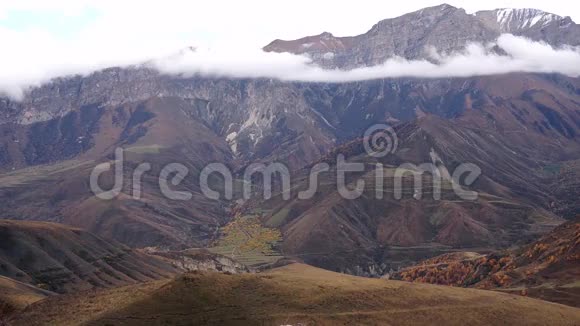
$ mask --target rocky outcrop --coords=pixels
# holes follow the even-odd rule
[[[248,267],[230,258],[216,254],[214,254],[204,249],[188,249],[188,250],[177,252],[161,252],[153,250],[149,252],[157,256],[159,256],[170,261],[172,265],[181,270],[188,272],[199,272],[212,271],[233,274],[246,273],[253,272]]]
[[[554,46],[570,45],[575,46],[580,44],[580,25],[575,24],[569,17],[563,17],[533,9],[500,9],[469,14],[463,9],[445,4],[427,8],[398,17],[381,21],[364,34],[350,37],[336,37],[326,32],[322,34],[290,41],[276,40],[264,47],[265,52],[287,52],[307,55],[312,58],[313,62],[327,68],[349,69],[364,66],[378,65],[395,56],[413,60],[418,59],[434,60],[431,53],[434,48],[441,54],[448,54],[462,50],[470,43],[479,43],[484,44],[494,41],[504,32],[546,42]]]
[[[555,47],[560,47],[565,45],[574,46],[580,45],[580,25],[576,24],[570,17],[563,17],[536,9],[527,8],[525,9],[498,9],[494,10],[477,12],[475,16],[490,28],[497,31],[526,37],[533,40],[545,42]]]
[[[336,137],[330,127],[317,128],[322,121],[319,113],[313,110],[304,97],[300,96],[301,89],[299,85],[270,80],[237,80],[213,78],[186,78],[164,75],[149,69],[140,67],[127,69],[115,68],[107,69],[85,77],[74,77],[58,79],[44,86],[32,89],[21,102],[14,102],[7,99],[0,101],[0,126],[3,135],[10,135],[0,149],[12,155],[5,159],[10,167],[22,167],[15,152],[22,152],[34,145],[35,137],[41,140],[69,141],[79,148],[78,154],[89,149],[79,145],[88,145],[93,133],[108,128],[118,120],[114,120],[117,112],[131,105],[138,105],[151,99],[181,99],[179,116],[170,117],[177,120],[193,120],[200,123],[227,142],[233,154],[243,160],[259,160],[266,157],[287,159],[295,162],[293,167],[299,167],[329,149],[335,142]],[[102,115],[113,115],[113,122],[99,120]],[[70,137],[65,139],[59,139],[58,131]],[[279,148],[279,143],[289,143],[283,151]],[[74,127],[82,129],[77,132],[67,132]],[[300,155],[292,155],[291,150],[298,150]],[[79,123],[75,123],[80,116],[86,117]],[[66,155],[60,159],[70,158],[75,155]]]

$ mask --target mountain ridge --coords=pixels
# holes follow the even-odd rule
[[[101,239],[82,230],[54,223],[0,220],[0,275],[6,276],[22,282],[42,287],[47,290],[60,293],[91,289],[97,287],[110,287],[160,279],[174,275],[178,270],[163,260],[134,251],[116,242]]]
[[[443,54],[459,53],[470,43],[486,44],[495,41],[503,32],[528,38],[534,41],[543,41],[555,47],[580,45],[580,26],[572,21],[570,17],[564,17],[534,9],[501,9],[481,11],[468,15],[465,10],[446,4],[418,10],[401,16],[380,21],[364,34],[345,37],[334,37],[331,33],[325,32],[321,34],[288,41],[277,39],[262,48],[267,52],[285,52],[310,56],[315,64],[328,68],[348,69],[378,65],[393,57],[400,57],[410,60],[433,60],[431,52],[433,48]]]

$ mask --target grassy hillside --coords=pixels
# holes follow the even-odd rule
[[[0,220],[0,275],[56,292],[68,292],[103,287],[111,287],[124,285],[170,277],[176,273],[177,269],[161,259],[137,252],[112,240],[105,240],[85,231],[54,223]]]
[[[187,274],[172,281],[161,281],[74,295],[66,295],[32,305],[15,321],[14,325],[35,325],[48,324],[71,325],[127,325],[158,324],[186,325],[249,324],[253,325],[312,324],[332,325],[345,324],[415,325],[419,324],[476,325],[500,324],[519,325],[577,325],[580,321],[580,309],[507,294],[471,289],[465,289],[373,279],[362,278],[331,272],[301,264],[293,264],[259,274],[230,275],[215,273]]]
[[[0,324],[2,326],[3,318],[10,315],[16,311],[20,310],[33,303],[41,300],[54,293],[34,287],[30,285],[1,276],[0,277]]]

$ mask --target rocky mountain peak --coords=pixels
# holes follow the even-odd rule
[[[487,43],[495,41],[503,33],[508,33],[547,43],[555,47],[567,45],[575,46],[580,45],[580,25],[575,24],[569,17],[565,17],[535,9],[497,9],[468,14],[464,9],[445,4],[429,7],[394,18],[385,19],[377,23],[366,33],[350,37],[335,37],[327,32],[321,34],[288,41],[276,40],[263,49],[269,52],[286,52],[310,56],[316,64],[326,68],[335,68],[348,69],[381,64],[390,58],[397,56],[412,60],[417,59],[429,59],[431,55],[430,49],[435,48],[442,53],[450,53],[463,50],[470,43]]]
[[[313,52],[325,54],[349,47],[349,42],[344,38],[335,37],[334,35],[329,32],[324,32],[318,35],[310,36],[295,40],[289,41],[277,39],[272,42],[263,48],[265,52],[288,52],[296,54],[310,53]]]
[[[541,10],[530,8],[515,9],[513,8],[503,8],[489,11],[481,11],[475,14],[476,16],[486,20],[501,32],[510,33],[520,32],[532,28],[541,28],[562,20],[566,18],[552,13],[545,12]]]
[[[433,25],[442,19],[451,15],[467,15],[465,10],[446,4],[430,7],[429,7],[400,16],[400,17],[384,19],[379,22],[372,27],[367,34],[370,34],[382,31],[387,31],[402,24],[408,24],[414,22],[422,24],[426,28]]]
[[[462,8],[458,8],[448,4],[445,3],[440,5],[425,8],[411,13],[411,14],[430,15],[439,15],[439,16],[458,11],[465,12]]]
[[[323,39],[330,39],[334,38],[333,34],[329,32],[324,32],[320,34],[319,37]]]

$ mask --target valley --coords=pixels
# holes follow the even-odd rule
[[[580,76],[540,66],[501,73],[405,74],[367,78],[319,80],[263,77],[260,71],[244,76],[215,73],[162,70],[154,60],[54,78],[28,87],[20,98],[0,94],[0,325],[71,325],[216,324],[313,325],[358,324],[395,325],[442,324],[576,325],[580,323],[580,214]],[[276,39],[262,48],[264,56],[307,59],[304,70],[325,75],[360,74],[396,64],[444,67],[453,58],[460,60],[479,43],[480,59],[502,67],[518,62],[505,40],[506,35],[544,51],[537,55],[540,61],[557,52],[563,62],[580,53],[580,27],[572,19],[536,9],[501,9],[472,12],[446,4],[379,21],[363,34],[338,38],[329,32],[291,40]],[[166,59],[182,60],[205,52],[190,47]],[[390,138],[374,141],[373,127],[386,129]],[[387,146],[386,155],[375,155]]]

